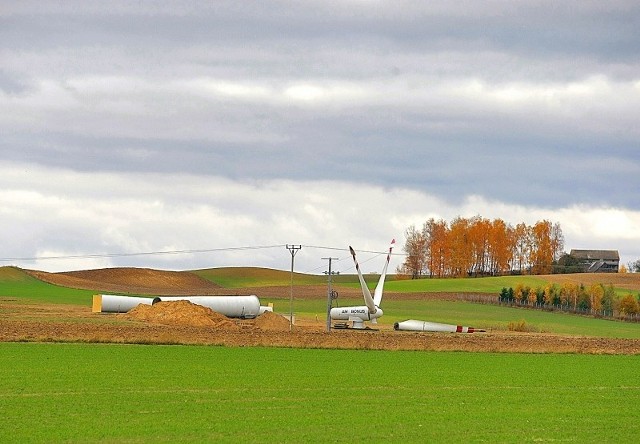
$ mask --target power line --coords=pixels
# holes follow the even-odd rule
[[[0,263],[5,262],[25,262],[55,260],[88,259],[137,257],[150,256],[175,255],[188,254],[198,254],[222,252],[244,251],[270,249],[286,247],[289,244],[275,244],[271,245],[245,246],[198,249],[162,250],[147,251],[145,252],[95,253],[62,255],[35,256],[33,257],[8,257],[0,258]],[[300,244],[296,246],[312,249],[347,252],[348,254],[348,248],[343,248],[327,246],[311,245]],[[365,260],[364,263],[374,259],[380,255],[388,253],[383,251],[363,250],[359,250],[359,252],[373,254],[377,255]],[[323,264],[307,272],[312,273],[322,268]],[[407,256],[403,253],[393,253],[394,256]],[[355,267],[349,267],[339,272],[344,272]]]
[[[338,251],[342,251],[349,252],[349,248],[330,247],[326,246],[306,245],[304,243],[302,246],[306,248],[311,248],[327,250]],[[360,249],[356,250],[360,253],[383,254],[388,254],[388,251],[361,250]],[[393,256],[407,256],[407,253],[396,253],[394,252],[390,254]]]
[[[49,260],[72,259],[105,258],[127,257],[144,256],[167,255],[190,254],[194,254],[231,251],[256,250],[261,249],[282,248],[286,244],[279,244],[277,245],[255,246],[229,247],[205,249],[164,250],[144,252],[122,253],[107,253],[87,254],[67,255],[28,257],[16,257],[0,258],[0,262],[21,261]]]
[[[350,257],[349,248],[331,247],[327,246],[307,245],[303,244],[302,246],[306,248],[325,250],[345,252],[347,253],[344,257],[336,258],[337,260],[341,260],[346,259]],[[359,250],[358,249],[358,253],[367,253],[376,255],[362,261],[361,260],[362,265],[367,263],[374,260],[380,256],[389,254],[390,253],[387,251]],[[338,271],[338,273],[343,273],[348,271],[355,270],[355,265],[351,265]],[[306,271],[305,273],[314,273],[323,268],[324,264],[314,268]],[[405,253],[392,253],[391,256],[400,256],[405,257],[408,255]]]

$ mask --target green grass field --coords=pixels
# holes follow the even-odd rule
[[[442,278],[407,280],[396,280],[394,276],[388,276],[385,285],[385,290],[400,292],[460,292],[493,293],[498,294],[503,287],[514,287],[519,283],[532,287],[543,286],[547,283],[543,278],[532,276],[512,276],[479,278]],[[195,270],[194,273],[221,286],[228,288],[277,286],[290,285],[291,279],[290,272],[278,270],[246,267],[224,267],[212,269]],[[327,283],[327,276],[294,273],[294,285],[323,285]],[[360,288],[360,284],[356,274],[342,274],[331,277],[333,282],[336,287]],[[375,273],[365,276],[370,288],[374,288],[379,278]]]
[[[466,278],[442,278],[390,281],[385,285],[385,289],[389,291],[408,292],[458,292],[491,293],[498,294],[502,288],[514,287],[519,283],[533,288],[546,286],[547,281],[541,277],[531,276],[502,276],[500,277]]]
[[[426,278],[413,280],[409,279],[399,279],[394,275],[388,275],[385,285],[385,290],[391,292],[414,293],[421,293],[438,292],[499,294],[502,288],[514,288],[519,284],[532,288],[544,288],[549,282],[548,277],[542,276],[507,276],[472,278]],[[224,267],[212,269],[195,270],[192,272],[223,287],[230,288],[280,286],[290,285],[292,275],[287,271],[247,267]],[[294,285],[298,286],[313,285],[325,285],[327,281],[326,276],[294,273]],[[335,287],[359,288],[360,285],[356,274],[342,274],[331,277]],[[613,286],[617,296],[623,296],[631,293],[636,295],[640,294],[640,282],[635,290]],[[371,274],[364,277],[372,290],[377,283],[379,275]],[[600,283],[606,286],[611,285],[612,275],[603,274]],[[580,283],[580,274],[570,275],[575,278],[576,282]],[[589,287],[589,281],[584,284]]]
[[[640,387],[636,379],[640,368],[639,356],[559,355],[374,351],[133,345],[0,343],[0,442],[81,442],[85,443],[142,442],[524,442],[547,441],[594,442],[636,442],[640,427],[637,408],[640,403]]]
[[[193,273],[203,278],[213,282],[226,288],[260,287],[279,286],[291,285],[291,276],[290,272],[270,269],[250,267],[224,267],[220,268],[198,270],[194,270]],[[296,285],[312,285],[325,283],[327,279],[323,276],[294,273],[294,281]]]
[[[0,297],[12,299],[16,302],[76,304],[90,304],[93,292],[88,290],[80,290],[52,285],[41,281],[25,273],[21,270],[13,267],[0,267]]]

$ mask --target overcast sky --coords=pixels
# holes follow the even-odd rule
[[[291,256],[283,244],[303,244],[296,258],[296,272],[323,272],[329,256],[340,258],[333,270],[354,272],[346,248],[381,252],[396,237],[400,254],[406,228],[431,218],[482,217],[532,225],[543,218],[561,224],[567,249],[618,249],[624,264],[640,257],[640,7],[637,1],[488,1],[484,2],[418,1],[137,1],[19,2],[0,0],[0,264],[53,271],[119,266],[183,269],[247,265],[289,269]],[[364,271],[380,271],[385,258],[363,251]],[[187,253],[137,255],[143,253],[183,250]],[[394,256],[393,269],[403,258]]]

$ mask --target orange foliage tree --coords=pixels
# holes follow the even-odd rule
[[[603,284],[594,284],[589,287],[588,293],[590,297],[590,308],[594,310],[601,310],[602,306],[602,301],[605,291]]]
[[[627,294],[622,298],[620,302],[619,309],[621,313],[626,315],[631,314],[635,314],[640,312],[640,307],[636,298],[631,294]]]
[[[579,290],[579,286],[577,284],[570,282],[565,282],[562,286],[560,291],[561,303],[568,306],[575,308],[577,307],[577,303]]]
[[[560,226],[545,220],[539,222],[532,226],[521,223],[513,227],[500,219],[490,220],[476,216],[471,218],[458,217],[449,223],[431,218],[424,223],[420,231],[413,225],[405,231],[406,242],[404,248],[407,256],[399,271],[417,278],[427,275],[433,277],[499,275],[516,270],[522,273],[544,274],[551,273],[553,263],[560,256],[564,243]]]

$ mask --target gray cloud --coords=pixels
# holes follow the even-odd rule
[[[203,175],[126,172],[114,173],[83,172],[37,167],[27,164],[10,164],[0,167],[0,216],[9,235],[5,237],[2,263],[52,270],[112,266],[139,266],[175,269],[190,269],[217,266],[250,265],[287,269],[290,262],[284,244],[299,243],[307,246],[296,260],[300,271],[320,272],[328,252],[341,258],[340,271],[353,272],[347,248],[349,243],[359,250],[383,251],[392,236],[400,241],[397,251],[401,254],[402,236],[409,225],[419,226],[430,217],[451,220],[457,216],[471,217],[480,213],[489,219],[500,218],[514,225],[521,222],[532,224],[543,219],[559,222],[563,228],[567,248],[618,248],[625,263],[640,256],[640,212],[607,207],[575,206],[557,209],[512,205],[473,194],[458,203],[445,200],[431,194],[398,187],[389,189],[345,181],[276,180],[238,181]],[[236,250],[234,246],[278,246],[262,250]],[[376,271],[375,254],[368,254],[367,271]],[[201,250],[193,253],[171,254],[138,254],[182,250]],[[393,267],[402,262],[402,256],[395,256]],[[72,256],[58,259],[27,259]],[[316,247],[339,248],[335,251]]]
[[[640,208],[640,127],[636,124],[640,109],[640,8],[633,2],[558,2],[498,1],[464,4],[448,2],[158,2],[66,2],[46,3],[25,1],[3,6],[0,16],[0,110],[0,159],[3,163],[82,174],[106,174],[195,177],[224,182],[231,196],[243,186],[289,180],[302,184],[316,181],[434,196],[461,210],[472,195],[517,208],[619,208],[633,212]],[[213,206],[209,211],[233,214],[238,208]],[[60,239],[60,250],[75,245],[73,239]],[[348,194],[349,186],[340,185],[335,193]],[[249,218],[255,210],[243,208]],[[86,249],[99,247],[100,239]],[[478,207],[475,215],[489,210]],[[184,189],[182,199],[191,200]]]

